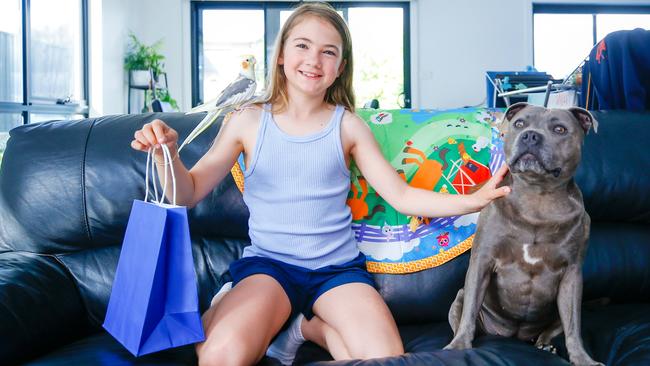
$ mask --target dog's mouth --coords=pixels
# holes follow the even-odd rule
[[[521,173],[530,172],[542,175],[550,174],[556,178],[560,176],[562,169],[558,167],[556,168],[549,168],[538,155],[530,151],[523,151],[519,156],[515,158],[510,166],[512,167],[511,170],[515,173]]]

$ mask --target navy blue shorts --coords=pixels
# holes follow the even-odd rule
[[[308,320],[314,316],[312,306],[320,296],[332,288],[349,283],[365,283],[376,288],[372,275],[366,271],[366,257],[361,252],[358,257],[351,261],[340,265],[332,265],[313,270],[289,264],[269,258],[256,256],[242,258],[231,263],[229,269],[234,286],[245,278],[255,274],[266,274],[278,281],[289,298],[292,307],[291,318],[301,312]]]

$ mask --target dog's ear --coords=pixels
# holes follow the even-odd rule
[[[568,109],[574,116],[577,119],[586,135],[591,128],[597,133],[598,123],[591,113],[585,109],[578,107],[573,107]]]
[[[519,102],[510,106],[506,111],[504,116],[504,120],[510,121],[519,111],[528,106],[529,106],[529,104],[525,102]]]

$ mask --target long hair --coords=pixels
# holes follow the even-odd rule
[[[288,104],[287,85],[286,77],[282,66],[278,64],[278,59],[282,54],[284,46],[290,32],[296,24],[308,16],[316,16],[328,22],[338,31],[343,43],[342,58],[344,69],[340,75],[327,90],[324,99],[327,103],[335,105],[340,104],[350,111],[354,113],[355,96],[352,88],[353,72],[353,62],[351,36],[345,20],[338,14],[334,8],[325,3],[310,3],[299,5],[284,24],[276,39],[274,53],[267,81],[267,87],[265,92],[257,102],[273,104],[274,112],[283,111]]]

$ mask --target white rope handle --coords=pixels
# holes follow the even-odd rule
[[[149,171],[151,171],[151,177],[154,189],[154,196],[152,202],[159,204],[159,205],[164,203],[165,195],[167,188],[168,176],[167,167],[168,165],[171,172],[173,197],[172,195],[172,204],[176,206],[176,183],[174,170],[172,165],[173,163],[169,149],[165,144],[161,144],[162,149],[165,169],[164,173],[161,196],[159,198],[156,181],[157,171],[155,160],[152,156],[155,148],[149,148],[147,158],[145,173],[145,194],[144,201],[147,202],[149,198]]]
[[[145,170],[145,193],[144,202],[148,202],[149,196],[149,181],[150,163],[152,156],[152,152],[153,148],[149,148],[147,154],[147,158]],[[155,183],[154,185],[154,189],[156,189]]]
[[[171,172],[172,184],[172,193],[173,191],[172,200],[172,204],[176,206],[176,184],[175,173],[173,167],[173,160],[169,149],[167,145],[164,144],[162,145],[165,158],[165,167],[166,167],[169,166],[170,174]],[[168,170],[165,168],[165,174]]]
[[[145,172],[145,193],[144,202],[152,202],[158,203],[159,201],[156,180],[156,174],[157,172],[155,166],[155,162],[152,157],[154,149],[152,146],[148,151],[146,167]],[[153,195],[153,200],[149,201],[149,186],[150,188],[149,179],[149,174],[151,171],[151,179],[153,183],[154,194]]]

